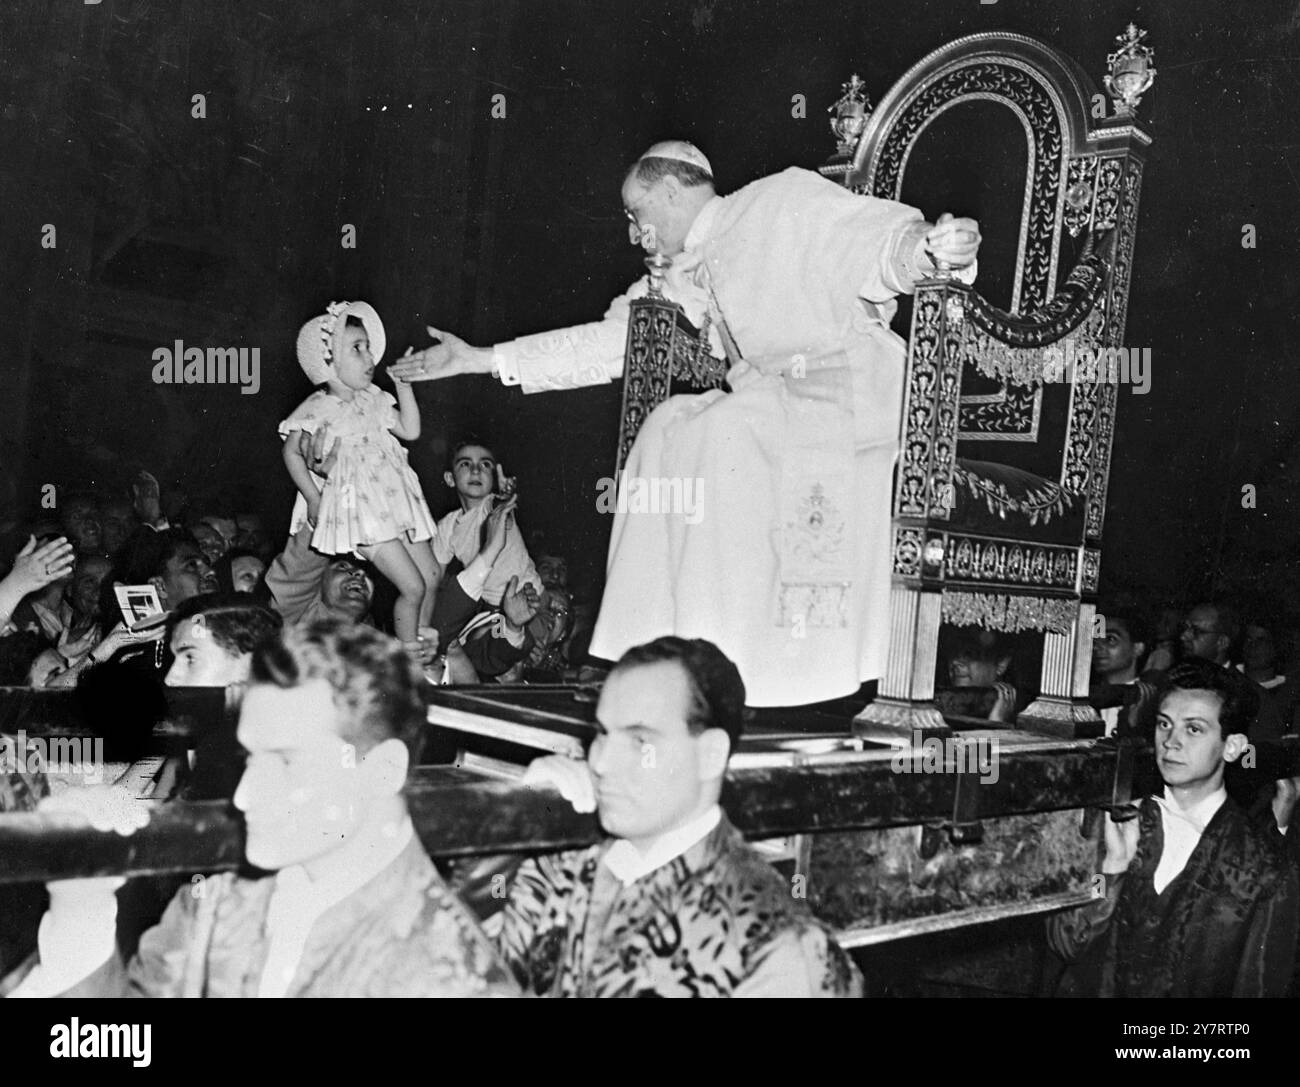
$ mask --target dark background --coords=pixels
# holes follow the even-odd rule
[[[1153,349],[1153,390],[1142,397],[1121,389],[1103,564],[1104,586],[1180,597],[1267,580],[1270,598],[1300,612],[1297,485],[1296,208],[1300,177],[1296,114],[1300,5],[1206,2],[807,2],[803,0],[388,2],[214,3],[209,0],[6,0],[0,19],[0,310],[5,334],[0,359],[0,521],[33,515],[43,483],[118,488],[138,463],[200,507],[259,508],[277,532],[286,529],[293,490],[279,459],[275,424],[311,391],[293,359],[296,329],[333,297],[368,299],[387,321],[389,361],[436,323],[481,344],[593,318],[642,270],[619,208],[621,172],[653,139],[691,138],[711,157],[722,193],[790,164],[816,167],[834,150],[824,112],[852,71],[864,77],[874,103],[911,64],[947,40],[984,29],[1015,29],[1064,48],[1099,83],[1114,38],[1131,19],[1148,30],[1159,74],[1139,113],[1153,140],[1145,173],[1126,343]],[[447,436],[468,428],[488,434],[523,488],[522,525],[556,540],[590,579],[602,568],[609,523],[594,507],[600,477],[612,474],[620,385],[528,398],[478,377],[417,386],[426,432],[411,454],[436,513],[449,504],[439,478]],[[180,338],[189,346],[260,347],[262,388],[254,397],[229,387],[153,385],[151,351]],[[962,211],[991,218],[993,186],[974,186]],[[39,247],[44,223],[57,226],[57,249]],[[207,119],[191,118],[192,94],[205,94]],[[356,226],[357,248],[340,247],[343,224]],[[1245,223],[1257,227],[1257,249],[1241,247]],[[807,118],[792,117],[792,95],[806,95]],[[505,94],[506,118],[492,119],[492,95]],[[1241,508],[1245,483],[1257,487],[1256,509]]]

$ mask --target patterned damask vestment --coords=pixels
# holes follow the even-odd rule
[[[518,996],[518,989],[467,909],[443,883],[418,840],[413,840],[401,854],[374,878],[316,919],[286,997],[349,997]],[[200,899],[188,885],[180,889],[157,925],[144,935],[129,968],[117,956],[64,996],[257,997],[268,950],[266,920],[274,879],[246,879],[228,875],[209,878]]]
[[[1069,995],[1136,997],[1202,997],[1281,996],[1286,992],[1294,971],[1300,899],[1294,858],[1287,857],[1275,833],[1258,830],[1235,802],[1228,798],[1208,824],[1182,872],[1158,895],[1153,880],[1165,840],[1159,807],[1149,798],[1141,807],[1138,851],[1125,874],[1106,877],[1106,897],[1049,920],[1049,942],[1068,961],[1075,961],[1062,988]]]
[[[778,873],[748,846],[725,818],[711,833],[685,853],[625,888],[601,860],[611,843],[525,862],[516,876],[506,908],[485,924],[525,991],[554,997],[721,997],[736,996],[844,997],[861,995],[862,983],[856,968]]]
[[[888,639],[890,497],[902,402],[904,343],[888,328],[898,294],[912,291],[920,272],[910,262],[927,227],[916,208],[851,192],[809,171],[793,168],[706,203],[668,272],[663,292],[700,328],[707,314],[722,315],[742,358],[727,374],[731,390],[672,397],[648,415],[630,452],[621,485],[675,487],[696,497],[691,509],[615,512],[605,590],[591,648],[594,654],[614,661],[630,647],[667,634],[711,639],[738,665],[752,706],[791,705],[845,696],[882,673]],[[644,278],[611,305],[602,321],[514,340],[496,347],[502,378],[529,393],[607,382],[622,374],[631,300],[647,293]],[[710,326],[714,355],[724,355],[716,318]]]

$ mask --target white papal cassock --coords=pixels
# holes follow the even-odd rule
[[[667,634],[710,639],[738,664],[752,705],[794,705],[847,695],[882,672],[887,644],[890,571],[889,529],[892,470],[898,443],[904,361],[903,341],[888,328],[897,294],[910,292],[921,273],[911,262],[928,226],[915,208],[854,193],[807,170],[792,168],[705,204],[667,275],[665,291],[698,327],[708,311],[714,355],[725,354],[717,323],[724,319],[739,354],[728,373],[730,390],[671,397],[647,418],[630,453],[609,550],[607,581],[591,652],[615,660],[630,646]],[[495,361],[503,381],[530,393],[608,382],[622,373],[630,300],[647,293],[644,277],[596,322],[499,344]],[[682,481],[659,495],[691,496],[667,510],[647,497],[661,481]]]

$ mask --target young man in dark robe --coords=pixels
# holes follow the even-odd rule
[[[1062,987],[1067,994],[1133,997],[1202,997],[1281,996],[1287,991],[1294,969],[1300,894],[1294,862],[1284,856],[1282,833],[1274,826],[1259,827],[1226,793],[1223,783],[1225,764],[1238,760],[1247,748],[1246,733],[1256,709],[1256,695],[1238,675],[1210,661],[1193,660],[1172,670],[1160,700],[1155,739],[1157,763],[1165,785],[1162,795],[1143,800],[1136,820],[1106,823],[1105,856],[1094,902],[1049,921],[1049,939],[1056,952],[1073,964]]]

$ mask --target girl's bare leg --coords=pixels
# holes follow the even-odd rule
[[[413,642],[417,639],[421,608],[425,590],[424,577],[401,541],[395,539],[378,544],[365,546],[359,549],[363,557],[372,562],[376,567],[394,586],[399,594],[394,606],[394,626],[396,635],[402,642]]]
[[[424,592],[419,611],[419,626],[428,626],[432,617],[437,590],[441,579],[442,569],[434,555],[431,541],[410,542],[403,540],[402,544],[408,555],[419,571],[424,583]]]

